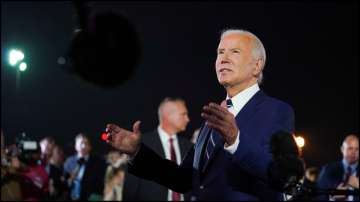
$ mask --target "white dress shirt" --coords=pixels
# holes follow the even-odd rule
[[[233,106],[228,109],[236,118],[237,115],[246,104],[260,89],[257,83],[242,91],[236,95],[230,98],[228,94],[226,98],[227,99],[231,99]],[[241,129],[239,127],[239,131],[236,138],[235,142],[231,145],[226,147],[224,145],[224,149],[232,154],[234,154],[236,151],[238,147],[240,141],[239,136],[240,138],[240,133]]]
[[[180,147],[178,141],[177,134],[171,134],[171,135],[167,133],[159,126],[158,127],[158,131],[159,135],[165,155],[166,159],[171,160],[170,147],[170,138],[173,138],[173,144],[176,156],[177,164],[180,165],[181,163],[182,157],[181,159]],[[168,201],[172,201],[172,192],[169,188],[168,193]],[[180,200],[184,201],[184,197],[183,194],[180,194]],[[174,183],[176,183],[175,181]]]

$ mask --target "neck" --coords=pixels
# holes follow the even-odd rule
[[[87,156],[88,155],[90,154],[86,154],[78,153],[78,156],[81,158],[83,158]]]
[[[257,83],[257,80],[252,80],[246,83],[237,83],[239,84],[225,86],[225,88],[229,97],[233,97],[244,90],[248,88]]]
[[[60,167],[61,163],[59,162],[53,161],[55,160],[50,159],[50,164],[57,166],[55,167]]]
[[[171,136],[177,133],[177,131],[172,127],[171,127],[167,124],[163,124],[165,123],[161,124],[160,123],[160,127],[170,136]]]

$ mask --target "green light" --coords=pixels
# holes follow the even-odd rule
[[[10,51],[9,54],[9,62],[11,66],[15,66],[18,62],[23,60],[24,58],[24,56],[23,52],[15,49],[14,49]]]
[[[27,68],[27,64],[25,62],[21,62],[23,63],[20,63],[19,68],[20,71],[25,71]]]

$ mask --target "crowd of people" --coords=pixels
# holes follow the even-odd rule
[[[34,150],[32,154],[27,156],[21,155],[15,145],[4,145],[4,136],[2,131],[1,137],[2,147],[1,152],[2,156],[1,195],[2,200],[25,200],[76,201],[80,200],[93,201],[145,201],[149,200],[164,201],[183,201],[191,200],[190,193],[179,194],[158,183],[135,176],[127,171],[129,156],[114,149],[106,154],[101,155],[92,153],[90,139],[86,134],[80,133],[75,138],[75,154],[66,158],[65,153],[62,146],[57,144],[54,137],[45,137],[38,142],[38,148]],[[153,149],[163,158],[175,161],[180,165],[182,159],[194,144],[186,138],[176,135],[180,132],[184,131],[189,120],[184,101],[178,98],[166,98],[159,106],[159,126],[152,132],[145,134],[144,142]],[[312,190],[327,190],[331,189],[344,190],[359,190],[359,178],[357,170],[358,164],[358,136],[351,134],[346,137],[341,145],[341,151],[343,158],[339,161],[325,165],[321,168],[313,167],[308,167],[301,181],[302,185]],[[348,201],[358,201],[358,196],[348,195],[332,195],[323,193],[318,195],[312,195],[310,199],[315,200]],[[172,147],[169,143],[171,138],[176,138],[176,154],[178,158],[172,160]],[[193,134],[196,138],[199,132],[198,128]],[[170,116],[179,116],[171,121]],[[165,131],[170,131],[171,135]]]

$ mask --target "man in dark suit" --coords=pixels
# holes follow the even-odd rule
[[[191,142],[186,138],[177,134],[185,130],[189,120],[187,109],[184,100],[177,98],[165,98],[160,104],[158,109],[159,125],[155,131],[143,135],[142,142],[151,149],[155,151],[155,153],[165,159],[173,160],[179,165],[180,165],[182,159],[192,146]],[[136,176],[131,176],[125,179],[124,192],[124,200],[134,201],[135,200],[162,201],[189,200],[188,195],[176,193],[161,185],[155,182],[135,177]],[[132,175],[127,172],[127,176]],[[172,158],[172,151],[173,155],[173,159]]]
[[[350,189],[359,189],[359,175],[358,171],[359,149],[359,141],[356,135],[351,134],[346,137],[342,144],[341,148],[341,152],[343,157],[342,161],[335,162],[324,166],[323,167],[320,173],[317,185],[319,189],[338,189],[343,190]],[[359,200],[358,196],[334,195],[336,196],[323,196],[318,199],[324,200],[357,201]]]
[[[166,160],[162,160],[154,151],[141,142],[140,121],[134,122],[133,131],[129,131],[114,124],[107,124],[107,131],[112,137],[111,145],[133,157],[130,163],[129,171],[137,176],[160,183],[173,190],[180,192],[192,191],[192,200],[281,200],[281,194],[269,187],[268,169],[272,159],[270,151],[270,141],[273,134],[278,131],[285,131],[291,134],[294,129],[294,116],[292,108],[284,102],[268,96],[259,88],[262,78],[262,72],[266,59],[265,50],[260,40],[252,33],[242,30],[228,30],[222,33],[218,49],[215,69],[219,83],[226,89],[227,95],[225,100],[219,105],[214,103],[204,106],[202,116],[205,120],[196,143],[192,150],[188,153],[180,166]],[[146,168],[150,163],[152,167],[151,171]]]
[[[69,194],[70,200],[77,201],[89,200],[89,196],[95,197],[99,197],[100,200],[103,193],[104,185],[104,179],[106,168],[106,163],[104,159],[93,154],[91,154],[91,146],[89,138],[85,134],[81,133],[76,136],[75,140],[75,144],[76,154],[67,158],[64,164],[64,170],[67,180],[70,192]]]

